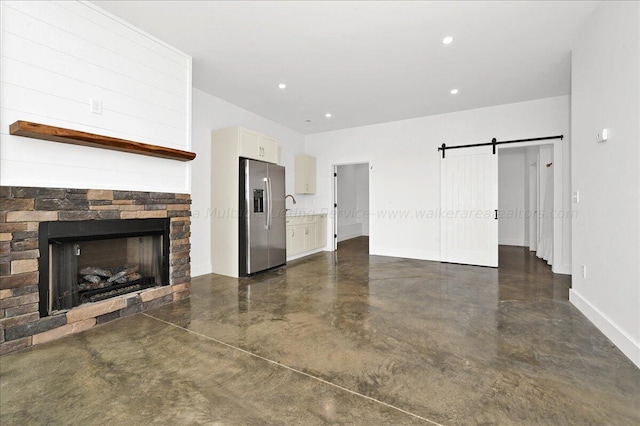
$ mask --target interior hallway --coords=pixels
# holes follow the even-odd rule
[[[366,237],[342,242],[337,253],[321,253],[247,280],[211,275],[194,278],[191,298],[55,341],[1,357],[0,423],[5,424],[258,424],[605,424],[640,424],[640,371],[567,300],[569,277],[552,274],[547,266],[524,249],[502,246],[500,250],[501,267],[497,269],[366,255]]]

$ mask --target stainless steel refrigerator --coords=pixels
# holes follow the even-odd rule
[[[285,195],[285,167],[254,160],[240,159],[240,188],[239,271],[240,276],[245,276],[281,265],[286,264]]]

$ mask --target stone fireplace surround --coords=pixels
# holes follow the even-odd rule
[[[115,319],[134,314],[190,296],[190,194],[108,190],[44,188],[7,186],[0,186],[0,354],[14,351],[88,329]],[[84,304],[62,313],[41,317],[39,313],[38,230],[40,222],[59,221],[129,219],[142,219],[146,218],[170,218],[169,285],[147,289],[98,302]]]

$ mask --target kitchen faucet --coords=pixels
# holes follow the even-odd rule
[[[295,197],[292,195],[289,194],[285,196],[285,202],[288,197],[291,197],[292,200],[294,205],[297,204]]]

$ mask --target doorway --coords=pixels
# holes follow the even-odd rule
[[[526,147],[511,147],[500,149],[498,155],[499,185],[499,245],[526,248],[551,266],[553,262],[554,240],[554,228],[553,224],[554,206],[553,145],[541,145]]]
[[[351,164],[334,165],[334,250],[338,249],[339,244],[359,238],[368,240],[370,227],[369,222],[370,212],[369,208],[370,190],[369,163],[355,163]],[[367,249],[368,253],[368,244],[366,244]]]
[[[568,190],[563,178],[561,141],[550,144],[537,142],[522,143],[519,147],[498,147],[497,154],[493,154],[490,147],[469,147],[463,150],[451,151],[441,161],[441,262],[497,267],[499,254],[498,246],[502,244],[529,248],[550,265],[554,273],[563,273],[570,268],[565,261],[567,248],[567,220],[570,203],[566,202]],[[500,186],[498,157],[514,149],[519,150],[519,179],[507,178],[505,183]],[[517,187],[520,193],[517,205],[505,206],[504,202],[514,196],[508,192],[505,198],[504,185]],[[499,221],[504,226],[517,224],[517,232],[500,233]],[[535,191],[535,199],[529,191]]]

